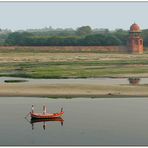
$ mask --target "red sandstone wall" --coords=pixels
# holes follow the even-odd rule
[[[0,51],[11,51],[15,50],[22,51],[31,51],[46,52],[46,51],[49,52],[55,52],[53,51],[61,52],[59,51],[68,52],[80,52],[78,51],[87,52],[92,52],[90,51],[95,52],[127,52],[128,50],[126,46],[0,46]]]

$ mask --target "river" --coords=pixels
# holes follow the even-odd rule
[[[0,97],[0,115],[1,119],[0,124],[0,145],[148,145],[148,98],[100,98],[92,99],[88,98],[62,99],[38,98],[28,97]],[[62,123],[59,121],[55,121],[39,122],[31,124],[30,121],[30,117],[24,118],[30,110],[32,104],[34,104],[35,110],[37,112],[42,112],[42,106],[46,104],[48,112],[56,112],[60,111],[60,108],[63,107],[65,112]]]
[[[0,83],[6,83],[3,81],[8,80],[26,80],[25,84],[26,83],[31,84],[97,84],[112,85],[129,84],[128,78],[85,78],[79,79],[81,78],[77,79],[72,78],[66,79],[39,79],[23,78],[19,78],[15,77],[17,78],[11,77],[0,77]],[[148,78],[140,78],[140,84],[148,84]]]

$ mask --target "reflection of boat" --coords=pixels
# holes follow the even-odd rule
[[[64,114],[63,109],[62,107],[61,110],[59,113],[46,113],[46,108],[47,107],[43,106],[43,113],[34,113],[34,107],[32,104],[32,112],[30,112],[30,115],[32,119],[51,119],[60,117]]]
[[[56,117],[58,118],[53,118],[49,119],[45,118],[47,119],[36,119],[34,118],[30,120],[30,122],[32,125],[32,129],[34,129],[34,124],[36,123],[43,122],[43,127],[44,131],[46,127],[46,122],[53,122],[53,121],[57,122],[61,122],[61,126],[63,126],[64,120],[60,117]]]
[[[135,85],[139,84],[140,78],[136,77],[131,77],[129,78],[128,79],[130,84]]]
[[[44,122],[53,121],[60,122],[64,122],[64,120],[60,117],[56,117],[58,118],[45,119],[34,119],[36,118],[32,119],[31,119],[30,123]]]

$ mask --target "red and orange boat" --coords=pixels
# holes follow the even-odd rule
[[[30,112],[30,115],[32,119],[52,119],[61,117],[64,113],[63,110],[63,108],[60,109],[62,110],[58,113],[46,113],[46,108],[47,107],[43,106],[43,113],[34,113],[34,107],[32,104],[32,112]]]

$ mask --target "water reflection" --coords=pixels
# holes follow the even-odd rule
[[[128,78],[130,84],[134,85],[138,85],[140,81],[140,78],[136,77],[132,77]]]
[[[62,127],[64,122],[64,121],[60,116],[59,118],[49,119],[31,119],[30,122],[32,126],[32,130],[34,130],[34,124],[39,123],[41,123],[42,121],[43,125],[43,128],[45,131],[47,124],[45,123],[49,122],[53,122],[54,121],[62,123],[61,124]]]
[[[82,78],[76,79],[72,78],[68,79],[39,79],[23,78],[15,78],[15,79],[14,81],[14,77],[0,77],[0,83],[5,83],[5,81],[13,82],[16,81],[28,81],[24,83],[29,84],[40,84],[38,85],[43,84],[97,84],[114,85],[112,84],[118,85],[125,84],[129,84],[129,81],[128,83],[127,78]],[[141,76],[140,80],[141,79],[140,83],[143,84],[148,84],[148,78],[142,78]]]

